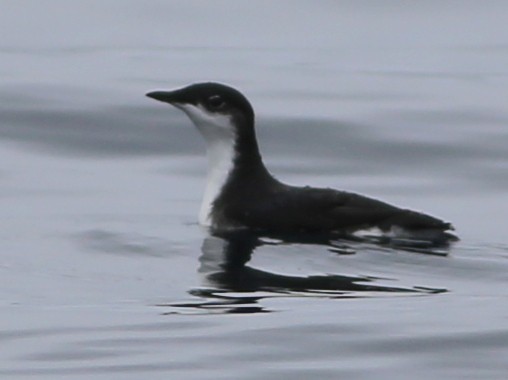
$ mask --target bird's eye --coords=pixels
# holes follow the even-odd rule
[[[213,95],[207,99],[207,105],[212,109],[218,109],[222,108],[225,104],[225,102],[221,96],[217,95]]]

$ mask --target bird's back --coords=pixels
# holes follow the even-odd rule
[[[443,239],[453,227],[448,223],[429,215],[401,208],[367,197],[352,193],[323,188],[299,187],[290,186],[279,183],[266,189],[260,188],[243,195],[239,188],[235,189],[236,197],[227,194],[229,202],[225,203],[218,202],[217,206],[220,210],[219,224],[241,226],[259,230],[274,231],[284,233],[316,232],[323,233],[335,233],[351,235],[361,234],[367,231],[375,232],[384,236],[423,239]]]

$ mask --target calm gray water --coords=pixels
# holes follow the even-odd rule
[[[320,1],[219,1],[4,1],[0,1],[0,150],[0,378],[13,379],[338,379],[506,379],[508,372],[508,238],[506,234],[508,209],[508,54],[507,3],[502,1]],[[212,237],[196,224],[205,171],[204,144],[183,113],[143,97],[148,90],[181,86],[200,80],[222,81],[240,88],[256,107],[260,145],[268,166],[284,182],[348,189],[453,221],[462,240],[448,251],[423,254],[356,242],[337,249],[311,243]]]

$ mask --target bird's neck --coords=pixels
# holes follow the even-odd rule
[[[202,225],[209,226],[213,223],[212,218],[212,214],[215,201],[221,197],[226,196],[228,192],[240,191],[246,186],[259,186],[260,188],[265,184],[274,181],[274,179],[267,170],[262,160],[254,133],[237,136],[233,139],[211,139],[207,140],[207,155],[208,163],[205,190],[200,209],[199,220]]]
[[[233,141],[221,140],[217,140],[207,141],[207,156],[208,162],[205,189],[201,205],[199,216],[199,223],[206,226],[211,226],[211,214],[214,201],[221,193],[234,167],[234,159],[235,155]]]

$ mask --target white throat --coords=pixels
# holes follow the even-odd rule
[[[208,164],[205,190],[202,201],[199,214],[199,223],[206,226],[210,226],[212,223],[211,215],[213,203],[220,194],[224,185],[226,184],[229,174],[233,168],[234,152],[232,142],[217,141],[207,145],[207,152]]]
[[[199,213],[199,224],[206,226],[212,226],[212,210],[214,202],[220,194],[224,185],[225,185],[234,163],[234,153],[235,129],[231,121],[231,117],[227,115],[211,113],[199,106],[184,104],[180,105],[174,104],[186,113],[196,126],[205,139],[207,147],[208,168],[205,189]]]

